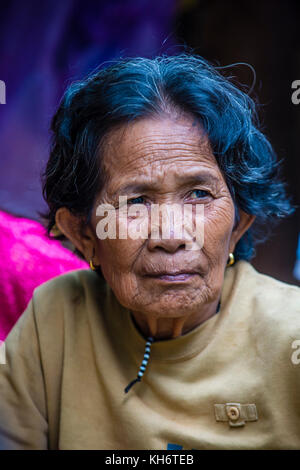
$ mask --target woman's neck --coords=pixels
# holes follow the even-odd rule
[[[173,318],[161,317],[154,315],[144,314],[140,312],[131,312],[136,326],[142,335],[146,338],[150,336],[158,340],[170,339],[179,337],[187,333],[195,328],[218,312],[220,305],[218,300],[208,305],[199,312],[184,316]]]

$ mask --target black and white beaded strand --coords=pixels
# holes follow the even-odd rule
[[[137,377],[137,378],[130,382],[124,390],[125,393],[128,393],[132,386],[138,382],[140,382],[143,376],[147,366],[150,358],[151,346],[154,341],[154,337],[148,337],[146,342],[145,349],[144,357],[138,372]],[[220,310],[221,304],[220,300],[216,311],[217,314]]]
[[[152,337],[148,337],[147,340],[145,347],[145,351],[143,360],[138,372],[137,376],[138,377],[131,382],[130,382],[124,390],[125,393],[128,393],[131,388],[135,383],[140,382],[143,376],[149,361],[151,349],[151,346],[154,340]]]

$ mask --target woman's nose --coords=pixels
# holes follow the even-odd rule
[[[170,253],[174,253],[178,250],[181,249],[185,249],[187,241],[182,238],[174,238],[174,237],[171,232],[170,237],[164,238],[161,236],[157,238],[152,238],[151,236],[148,240],[148,249],[151,251],[159,250],[160,249]]]
[[[148,242],[148,249],[151,251],[161,249],[167,252],[173,253],[179,249],[183,249],[187,247],[187,243],[191,241],[185,230],[182,218],[177,215],[176,216],[170,213],[165,212],[160,219],[159,222],[151,226]]]

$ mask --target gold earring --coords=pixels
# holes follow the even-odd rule
[[[233,253],[229,253],[229,257],[227,263],[227,267],[228,267],[234,264],[235,260]]]
[[[95,266],[93,265],[92,258],[89,263],[91,269],[94,271],[96,270]]]

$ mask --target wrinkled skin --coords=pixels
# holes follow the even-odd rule
[[[142,333],[161,339],[176,337],[191,330],[215,314],[219,302],[229,253],[233,252],[237,242],[254,221],[255,217],[240,211],[240,222],[235,227],[235,211],[233,201],[223,175],[212,152],[208,139],[190,116],[164,116],[155,118],[145,118],[111,131],[106,140],[103,163],[107,178],[105,186],[98,196],[94,207],[91,227],[87,227],[84,235],[78,230],[74,217],[64,207],[57,211],[56,224],[84,255],[88,261],[92,258],[94,265],[100,265],[104,276],[121,304],[130,309]],[[110,203],[118,210],[118,195],[126,195],[130,204],[143,203],[150,210],[150,204],[204,204],[204,243],[201,250],[186,250],[186,237],[164,239],[158,235],[154,238],[141,239],[99,239],[96,234],[96,227],[99,219],[96,215],[96,207],[101,203]],[[194,270],[184,279],[154,276],[160,272],[185,271]],[[202,175],[203,182],[196,180],[195,175]],[[144,184],[143,190],[132,186]],[[132,223],[129,216],[128,224]]]

